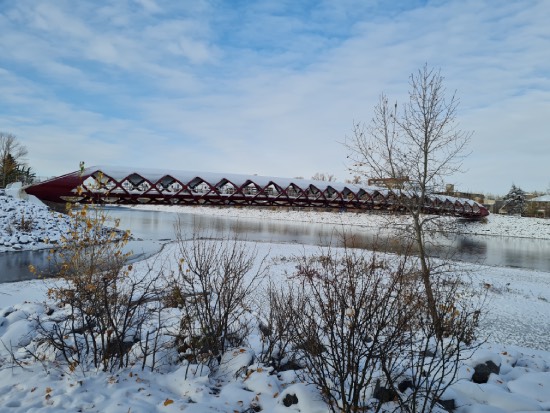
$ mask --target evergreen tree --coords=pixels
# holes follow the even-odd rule
[[[28,153],[27,148],[16,140],[18,139],[13,134],[9,133],[0,132],[0,187],[4,187],[10,183],[17,181],[21,181],[28,183],[26,179],[33,179],[34,174],[26,164],[25,158]]]
[[[14,158],[10,153],[6,153],[6,154],[0,161],[0,176],[1,182],[3,187],[7,186],[9,183],[16,181],[17,171],[17,164]]]
[[[522,215],[524,211],[526,204],[526,192],[513,184],[509,192],[504,198],[504,203],[503,208],[511,215]]]

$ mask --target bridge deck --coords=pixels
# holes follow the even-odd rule
[[[42,200],[57,203],[69,202],[123,204],[212,205],[270,206],[363,209],[383,209],[388,210],[402,208],[403,204],[414,197],[412,193],[393,191],[377,187],[364,186],[342,183],[271,177],[180,171],[166,171],[146,169],[136,170],[97,166],[74,172],[26,187],[26,192]],[[432,195],[428,197],[424,212],[428,213],[460,216],[470,218],[480,218],[490,214],[486,208],[472,200],[440,195]]]

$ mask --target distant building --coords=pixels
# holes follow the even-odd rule
[[[409,181],[409,177],[403,177],[399,178],[372,178],[368,179],[368,186],[378,186],[391,189],[397,189],[402,188],[404,183]]]
[[[526,209],[526,215],[531,216],[545,218],[550,218],[550,196],[549,194],[537,197],[527,200],[528,205]]]
[[[439,194],[452,196],[458,198],[464,198],[473,200],[478,203],[480,204],[484,204],[485,197],[484,194],[474,193],[455,191],[455,188],[453,184],[447,184],[445,187],[445,193],[441,193]]]

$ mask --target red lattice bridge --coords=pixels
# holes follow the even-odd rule
[[[331,208],[338,209],[373,210],[399,210],[406,200],[415,195],[411,193],[394,191],[378,187],[356,185],[344,183],[230,174],[189,172],[185,171],[167,171],[144,169],[137,170],[98,166],[91,167],[32,185],[26,188],[26,192],[46,202],[60,203],[156,204],[173,205],[216,205]],[[471,218],[480,218],[490,214],[486,208],[472,200],[442,195],[430,195],[425,205],[425,213],[450,215]]]

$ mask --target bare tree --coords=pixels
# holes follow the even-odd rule
[[[393,201],[397,204],[396,209],[404,211],[411,217],[411,240],[416,246],[418,252],[420,271],[432,319],[438,332],[442,334],[442,326],[431,284],[431,263],[426,251],[426,235],[433,218],[424,214],[427,204],[427,196],[442,188],[445,181],[461,170],[462,161],[467,154],[466,148],[472,133],[463,131],[457,127],[456,114],[459,102],[455,94],[448,97],[443,84],[444,79],[439,70],[430,69],[427,64],[410,77],[409,101],[400,109],[397,103],[390,105],[387,97],[383,94],[374,109],[374,117],[369,125],[355,123],[352,136],[346,139],[345,144],[350,153],[348,157],[352,162],[351,171],[374,178],[385,179],[392,185],[387,187],[393,194]]]
[[[337,180],[333,174],[316,172],[312,177],[311,179],[314,180],[320,181],[333,182]]]
[[[362,180],[362,176],[360,175],[352,175],[354,176],[350,179],[346,179],[346,183],[354,184],[356,185],[360,184]]]
[[[3,188],[11,181],[10,178],[16,172],[18,167],[25,165],[24,159],[28,152],[27,148],[25,146],[18,142],[16,136],[10,133],[0,132],[0,184]]]

